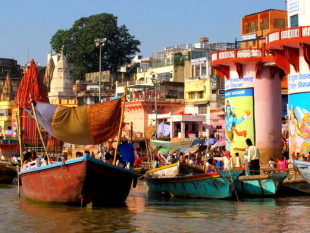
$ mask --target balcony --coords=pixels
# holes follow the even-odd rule
[[[262,49],[232,49],[234,50],[217,51],[219,52],[212,53],[212,66],[227,64],[237,62],[241,63],[245,62],[256,61],[261,61],[262,57]]]
[[[267,34],[266,39],[266,49],[277,48],[282,48],[279,46],[284,45],[288,45],[292,47],[298,47],[300,42],[301,43],[310,42],[310,26],[304,26],[300,27],[284,29],[274,32]]]

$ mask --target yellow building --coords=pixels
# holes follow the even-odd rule
[[[0,97],[0,134],[5,137],[8,136],[12,136],[11,120],[12,114],[14,95],[12,88],[10,75],[8,73],[3,88],[3,90]]]

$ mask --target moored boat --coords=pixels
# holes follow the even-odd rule
[[[204,171],[186,164],[177,163],[175,164],[169,165],[148,171],[145,176],[147,183],[149,192],[157,194],[169,195],[177,197],[192,198],[209,198],[222,199],[231,197],[234,189],[233,184],[242,171],[225,171],[205,174]]]
[[[309,183],[310,183],[310,162],[304,161],[293,160],[293,162],[295,166],[298,170],[301,176]]]
[[[49,165],[39,167],[35,160],[22,165],[22,170],[19,175],[25,197],[37,201],[68,204],[79,204],[84,205],[91,202],[93,206],[110,205],[118,205],[124,203],[131,189],[131,185],[136,183],[137,174],[130,170],[125,169],[115,165],[116,153],[114,157],[113,165],[91,157],[87,155],[73,159],[60,163],[51,164],[42,136],[39,129],[39,124],[51,135],[57,139],[67,143],[83,145],[97,145],[107,141],[117,135],[119,141],[123,124],[123,115],[125,100],[124,97],[121,105],[121,99],[114,100],[92,105],[77,107],[69,107],[37,102],[32,102],[32,112],[36,122],[39,133]]]
[[[260,197],[269,196],[273,196],[277,195],[279,189],[282,183],[287,176],[286,174],[282,173],[279,173],[275,174],[255,175],[243,176],[239,176],[239,177],[235,185],[237,192],[243,196],[262,196]]]
[[[0,183],[11,184],[13,181],[15,177],[16,179],[17,173],[16,168],[3,164],[0,164]]]
[[[122,204],[126,200],[132,184],[135,187],[137,179],[137,175],[132,171],[106,163],[102,161],[85,155],[85,156],[60,163],[52,164],[23,171],[19,173],[23,186],[23,191],[26,197],[33,200],[45,202],[51,202],[67,204],[80,204],[84,205],[90,203],[96,206],[111,204]]]

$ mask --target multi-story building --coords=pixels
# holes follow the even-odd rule
[[[273,31],[286,28],[287,26],[287,12],[283,10],[268,9],[264,11],[244,16],[241,21],[241,33],[242,39],[241,48],[261,48],[262,44],[265,42],[265,38],[267,34]]]
[[[287,28],[288,23],[291,24],[288,21],[287,11],[274,9],[270,9],[264,11],[247,15],[242,18],[241,29],[241,35],[242,39],[241,44],[241,48],[245,49],[246,48],[261,48],[266,41],[265,38],[267,34],[277,30]],[[281,82],[282,92],[282,118],[286,117],[287,113],[287,105],[288,101],[287,90],[287,76],[284,76]],[[296,17],[293,12],[290,20],[295,26],[297,22]]]

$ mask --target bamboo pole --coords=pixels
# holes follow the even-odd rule
[[[19,142],[20,160],[21,166],[19,167],[18,165],[17,168],[17,175],[18,191],[18,195],[20,198],[20,179],[19,175],[20,167],[22,167],[23,165],[24,158],[23,157],[23,152],[22,147],[23,147],[21,135],[21,131],[20,116],[20,97],[18,97],[18,99],[17,108],[18,108],[16,117],[17,129],[18,138]]]
[[[31,106],[33,111],[36,124],[39,135],[40,138],[44,149],[46,155],[48,160],[48,164],[51,164],[50,158],[47,152],[46,146],[44,141],[42,135],[38,121],[36,112],[34,107],[34,103],[31,99]]]
[[[21,134],[21,130],[20,113],[20,97],[18,97],[18,99],[17,108],[18,108],[16,117],[17,127],[17,131],[19,143],[19,148],[20,156],[21,166],[22,166],[24,158],[23,157],[23,150],[22,152],[23,147]]]
[[[122,133],[122,129],[124,117],[124,113],[126,98],[127,85],[125,81],[124,90],[124,96],[123,96],[121,113],[120,122],[118,133],[117,142],[114,154],[113,165],[116,165],[116,158],[118,147],[120,143]]]

